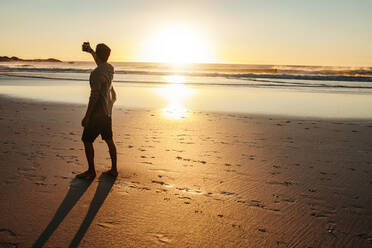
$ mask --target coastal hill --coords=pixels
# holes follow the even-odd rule
[[[0,56],[0,62],[14,62],[21,61],[38,62],[63,62],[60,60],[52,58],[44,59],[22,59],[14,56],[10,57],[4,56]]]

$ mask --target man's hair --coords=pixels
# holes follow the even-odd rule
[[[108,59],[110,55],[111,50],[108,46],[103,43],[101,43],[96,46],[96,54],[101,61],[106,62],[107,62]]]

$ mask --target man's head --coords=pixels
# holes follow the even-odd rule
[[[111,50],[108,46],[103,43],[101,43],[96,46],[96,51],[95,51],[98,58],[103,62],[107,62],[108,59],[110,55]]]

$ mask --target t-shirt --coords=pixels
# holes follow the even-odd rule
[[[91,91],[89,100],[94,106],[92,115],[96,116],[100,116],[102,115],[111,117],[113,105],[116,100],[116,94],[113,87],[112,83],[114,71],[114,69],[112,65],[108,63],[103,63],[99,65],[91,72],[89,82],[90,80],[90,85]]]

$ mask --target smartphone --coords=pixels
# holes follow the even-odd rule
[[[82,51],[83,51],[87,52],[89,47],[90,47],[90,46],[89,42],[84,42],[82,46]]]

